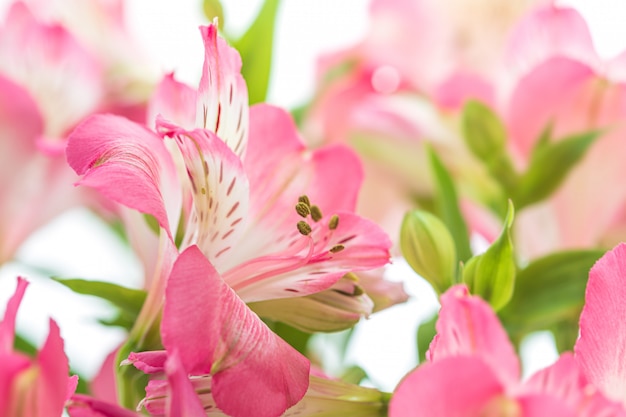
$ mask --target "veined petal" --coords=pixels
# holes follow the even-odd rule
[[[626,348],[626,323],[623,319],[626,315],[626,244],[622,243],[604,255],[591,269],[585,296],[585,304],[580,319],[580,337],[575,346],[576,357],[586,377],[610,398],[626,404],[626,368],[624,364],[624,352]]]
[[[142,126],[119,116],[109,115],[97,115],[89,118],[78,126],[70,135],[67,150],[67,158],[69,163],[78,174],[83,176],[79,183],[96,189],[105,196],[116,202],[144,213],[152,215],[170,235],[177,230],[182,198],[177,174],[171,157],[160,138]]]
[[[248,127],[249,123],[248,108],[248,96],[246,84],[241,74],[241,59],[238,52],[227,44],[225,40],[218,36],[216,23],[206,27],[200,27],[205,47],[205,59],[198,94],[196,112],[196,127],[207,129],[213,132],[228,145],[231,150],[241,158],[245,154],[248,138]]]
[[[386,234],[375,224],[352,213],[338,213],[332,216],[326,216],[316,223],[311,224],[311,233],[307,236],[300,235],[297,230],[287,239],[288,248],[302,248],[301,251],[283,257],[288,251],[276,253],[274,256],[260,257],[232,269],[224,274],[224,278],[235,291],[247,302],[306,295],[315,293],[329,288],[346,273],[372,269],[383,266],[389,261],[391,242]],[[303,246],[309,241],[312,246]]]
[[[455,357],[446,357],[434,363],[424,363],[405,377],[400,383],[396,389],[389,405],[389,417],[412,417],[418,415],[426,415],[430,417],[458,417],[481,416],[481,413],[491,400],[496,399],[505,393],[505,389],[493,368],[478,357],[459,356]]]
[[[482,359],[492,366],[494,374],[500,379],[505,386],[514,386],[519,381],[519,361],[504,329],[492,309],[485,301],[478,297],[469,295],[467,288],[463,285],[457,285],[452,287],[441,296],[441,307],[438,320],[436,325],[437,335],[431,344],[427,356],[429,360],[436,363],[444,358],[461,355],[474,356]]]
[[[197,247],[193,246],[183,252],[175,263],[168,284],[162,322],[162,332],[163,344],[169,352],[177,350],[187,373],[200,375],[212,373],[212,392],[218,407],[226,413],[235,417],[260,416],[278,416],[303,397],[308,385],[309,364],[307,360],[267,328],[221,278]]]
[[[27,287],[29,283],[24,279],[18,276],[17,281],[17,286],[14,295],[9,300],[7,304],[3,319],[0,323],[0,352],[8,353],[13,351],[14,338],[15,334],[15,322],[19,306],[22,300]]]
[[[208,130],[199,129],[192,131],[178,131],[174,136],[184,158],[193,195],[193,208],[182,247],[196,244],[215,267],[221,270],[222,260],[236,250],[235,246],[244,230],[248,209],[249,186],[240,158],[214,134]]]

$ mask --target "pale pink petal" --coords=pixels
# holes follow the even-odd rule
[[[44,345],[38,354],[36,361],[40,370],[36,384],[38,385],[37,390],[36,405],[40,416],[55,416],[61,414],[66,400],[68,396],[69,370],[68,360],[64,352],[64,344],[60,334],[59,326],[52,320],[50,320],[50,328],[48,336]]]
[[[67,408],[68,414],[72,417],[139,417],[143,415],[119,406],[113,403],[110,403],[81,394],[75,394],[69,402]]]
[[[162,322],[162,340],[168,352],[178,350],[185,369],[191,374],[212,374],[212,391],[217,405],[227,414],[239,417],[254,415],[261,416],[278,416],[302,397],[307,390],[309,365],[308,361],[266,327],[221,278],[197,247],[192,246],[182,253],[175,264],[168,283]]]
[[[245,154],[248,138],[248,94],[245,82],[240,72],[242,63],[238,52],[227,44],[225,40],[218,36],[216,23],[206,27],[200,27],[205,47],[205,59],[202,76],[198,92],[198,99],[196,111],[196,127],[204,128],[216,133],[218,137],[224,141],[234,153],[241,157]]]
[[[575,346],[576,357],[586,377],[609,397],[626,405],[626,368],[624,364],[624,352],[626,348],[626,323],[623,319],[626,315],[626,244],[622,243],[612,250],[606,253],[591,269],[585,297],[585,304],[580,319],[580,337]]]
[[[509,70],[519,75],[524,75],[533,68],[554,57],[560,56],[565,57],[578,61],[591,67],[598,67],[600,59],[595,51],[589,29],[582,16],[573,8],[550,5],[539,9],[529,14],[515,27],[509,40],[506,57]]]
[[[210,131],[202,129],[191,131],[177,131],[174,136],[183,156],[191,189],[193,194],[193,211],[187,227],[183,247],[196,244],[219,271],[228,256],[239,256],[235,246],[245,229],[248,212],[249,184],[240,159],[223,141]]]
[[[29,282],[19,276],[17,279],[17,286],[14,295],[9,300],[7,304],[3,319],[0,323],[0,352],[9,353],[13,351],[14,338],[15,334],[15,321],[19,307]]]
[[[116,373],[119,364],[116,360],[119,350],[120,349],[116,349],[107,355],[100,369],[96,376],[91,381],[89,385],[91,392],[95,398],[113,403],[117,403],[117,396]]]
[[[460,110],[466,101],[471,99],[478,100],[494,108],[495,100],[495,94],[493,86],[488,82],[478,75],[465,72],[457,72],[449,77],[435,89],[433,98],[438,106],[446,110]]]
[[[494,373],[492,367],[477,357],[460,356],[456,357],[446,357],[435,363],[424,363],[405,377],[399,384],[394,393],[389,406],[389,417],[413,417],[419,415],[434,417],[478,417],[491,400],[504,395],[505,389],[498,377]]]
[[[579,113],[574,119],[571,115],[564,119],[564,109],[572,108],[572,102],[578,102],[574,98],[579,95],[581,87],[594,78],[594,72],[589,66],[567,58],[553,58],[536,67],[526,76],[522,78],[513,91],[509,102],[509,106],[505,117],[514,150],[525,160],[528,159],[533,146],[551,122],[559,121],[558,129],[553,132],[557,137],[564,134],[580,133],[586,129],[577,127],[586,122],[587,118],[581,119]]]
[[[69,163],[78,174],[83,176],[79,184],[95,188],[106,197],[116,202],[144,213],[152,215],[164,229],[171,233],[176,231],[181,202],[180,187],[172,159],[160,138],[142,126],[121,117],[110,115],[99,115],[91,117],[79,125],[70,135],[67,150],[67,158]]]
[[[206,413],[203,406],[190,381],[176,350],[175,350],[168,355],[166,365],[166,369],[170,390],[168,400],[169,403],[167,417],[206,417]]]
[[[562,400],[554,396],[543,394],[531,394],[518,397],[517,402],[520,408],[519,415],[526,417],[544,417],[548,416],[571,417],[581,417],[581,416],[576,409],[569,406]]]
[[[4,25],[0,33],[0,70],[27,87],[36,98],[46,121],[45,131],[47,136],[56,138],[64,134],[81,119],[95,110],[103,95],[101,63],[62,26],[54,24],[44,24],[36,20],[28,8],[22,2],[15,2],[9,9]]]
[[[170,124],[187,129],[193,129],[195,122],[195,109],[197,92],[188,86],[175,80],[173,74],[168,74],[163,79],[152,96],[149,104],[147,120],[152,124],[157,120],[158,115]]]
[[[338,221],[336,227],[331,228],[332,217],[325,216],[317,223],[312,223],[312,233],[303,237],[296,229],[286,242],[291,242],[288,249],[301,249],[296,252],[285,251],[264,257],[257,258],[233,268],[224,274],[224,278],[235,291],[247,302],[306,295],[321,291],[330,287],[345,273],[373,269],[382,266],[389,262],[391,242],[385,232],[373,223],[354,214],[341,212],[336,214]]]
[[[433,341],[427,354],[431,362],[436,362],[448,357],[463,355],[476,356],[492,366],[493,371],[506,386],[514,386],[519,380],[519,362],[513,347],[499,320],[489,305],[479,297],[470,295],[465,285],[457,285],[452,287],[441,296],[441,307],[438,320],[436,325],[437,335]]]

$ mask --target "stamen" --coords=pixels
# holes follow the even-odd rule
[[[299,197],[298,201],[305,204],[309,207],[311,206],[310,201],[308,197],[309,196],[303,195]]]
[[[338,215],[334,214],[331,218],[329,222],[328,226],[330,230],[334,230],[338,227],[339,219]]]
[[[310,208],[311,216],[314,221],[317,222],[323,218],[322,213],[318,206],[314,205],[313,204]]]
[[[306,236],[310,234],[312,230],[310,225],[304,221],[299,221],[297,224],[298,231],[303,235]]]
[[[302,202],[298,202],[296,206],[295,207],[296,211],[301,217],[306,218],[310,213],[311,215],[311,211],[309,207],[306,203]]]
[[[334,246],[329,250],[332,253],[337,253],[345,249],[344,245],[339,244]]]

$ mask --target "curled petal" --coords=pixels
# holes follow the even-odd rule
[[[309,362],[267,328],[222,279],[196,246],[192,246],[182,253],[175,264],[168,282],[162,325],[162,339],[168,352],[177,351],[187,372],[193,375],[212,374],[212,392],[218,407],[227,414],[237,417],[254,415],[261,416],[278,416],[303,397],[308,385]]]
[[[105,196],[116,202],[144,213],[152,215],[169,234],[176,230],[181,204],[180,186],[172,159],[160,138],[140,125],[121,117],[110,115],[97,115],[89,118],[78,126],[70,135],[67,150],[67,160],[76,173],[83,176],[79,183],[96,189]]]

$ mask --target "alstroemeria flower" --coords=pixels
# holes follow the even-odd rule
[[[63,343],[58,326],[54,321],[50,320],[49,334],[43,346],[35,358],[30,358],[19,352],[14,351],[13,347],[15,334],[15,322],[18,309],[25,292],[28,282],[22,278],[18,278],[15,294],[9,299],[3,319],[0,323],[0,415],[15,417],[48,417],[61,415],[66,401],[74,392],[77,384],[77,377],[70,377],[68,361],[64,351]]]
[[[554,365],[541,371],[524,383],[520,383],[519,362],[512,345],[494,312],[487,303],[478,297],[469,295],[466,286],[458,285],[449,289],[441,298],[442,305],[437,325],[437,333],[427,354],[428,361],[407,375],[397,387],[391,401],[389,413],[390,417],[401,417],[424,413],[432,417],[511,416],[527,417],[552,415],[589,417],[598,415],[617,416],[626,415],[613,403],[604,397],[588,383],[570,354],[563,355]]]
[[[347,272],[376,268],[387,262],[390,241],[376,225],[352,213],[363,174],[357,157],[345,147],[335,146],[308,152],[300,139],[293,122],[285,111],[266,105],[251,107],[249,121],[245,85],[239,73],[240,63],[239,55],[217,36],[216,27],[202,29],[206,50],[204,73],[197,94],[168,78],[158,94],[154,112],[159,111],[156,126],[166,142],[150,131],[125,119],[112,116],[95,116],[82,123],[71,135],[67,153],[70,164],[83,177],[79,183],[95,188],[118,203],[153,216],[161,227],[173,238],[179,230],[183,231],[180,250],[195,243],[240,297],[247,302],[306,295],[327,289]],[[172,138],[177,146],[172,150]]]

